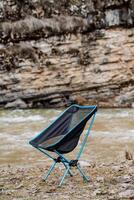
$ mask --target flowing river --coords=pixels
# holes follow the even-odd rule
[[[0,164],[3,165],[11,164],[14,165],[27,165],[42,164],[49,160],[45,156],[29,145],[29,140],[46,127],[60,114],[62,110],[54,109],[33,109],[29,110],[0,110]],[[125,153],[126,149],[132,153],[134,152],[134,109],[99,109],[96,116],[95,122],[92,128],[91,133],[81,158],[81,162],[85,163],[89,162],[107,162],[125,158]],[[74,152],[75,154],[79,147],[79,145]],[[87,125],[85,129],[89,128]],[[82,140],[81,137],[80,144]],[[73,153],[70,154],[73,155]]]

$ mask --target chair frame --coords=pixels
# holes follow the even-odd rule
[[[61,186],[63,184],[64,180],[68,173],[72,178],[73,175],[70,170],[71,170],[72,167],[76,167],[80,174],[83,178],[83,180],[87,182],[91,180],[85,175],[85,174],[82,170],[78,161],[79,161],[80,158],[86,144],[88,137],[90,133],[90,131],[94,122],[94,121],[96,114],[97,111],[95,111],[95,112],[92,116],[89,125],[88,129],[83,140],[80,148],[79,151],[76,156],[76,159],[72,160],[68,160],[64,155],[55,150],[53,151],[56,155],[57,156],[56,158],[49,154],[47,150],[45,150],[40,147],[36,147],[37,149],[48,157],[54,161],[48,170],[48,171],[46,175],[43,175],[42,179],[45,181],[47,180],[49,176],[55,168],[56,164],[61,162],[65,168],[65,171],[61,179],[59,186]],[[94,108],[97,106],[79,106],[79,108]],[[60,116],[65,112],[67,111],[65,110]],[[36,136],[37,137],[40,133]]]

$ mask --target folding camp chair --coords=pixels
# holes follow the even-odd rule
[[[60,162],[64,165],[65,169],[65,171],[61,180],[59,186],[61,186],[67,174],[71,175],[72,177],[72,174],[70,170],[72,167],[76,167],[81,175],[85,181],[89,181],[88,177],[84,174],[80,166],[79,162],[78,162],[82,153],[92,126],[94,121],[95,115],[97,111],[97,106],[86,106],[72,105],[61,114],[51,125],[40,133],[34,138],[29,142],[32,146],[36,148],[54,161],[52,165],[49,169],[47,175],[42,179],[46,180],[53,170],[56,164]],[[78,153],[75,159],[70,161],[63,155],[70,152],[74,150],[74,149],[77,145],[79,141],[79,139],[83,131],[86,124],[91,117],[89,127],[86,134],[85,134]],[[56,154],[56,158],[49,153],[49,152],[53,152]]]

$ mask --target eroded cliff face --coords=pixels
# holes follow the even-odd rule
[[[63,0],[59,2],[52,0],[26,0],[22,2],[18,0],[7,0],[0,3],[0,67],[0,106],[5,108],[14,107],[30,108],[35,107],[56,107],[69,105],[70,103],[89,104],[96,104],[102,107],[133,107],[134,105],[134,21],[134,1],[127,0],[113,1],[106,1],[92,0],[82,1],[71,0],[69,1]]]

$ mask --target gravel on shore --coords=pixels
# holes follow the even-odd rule
[[[82,166],[83,170],[91,177],[90,182],[85,183],[77,172],[73,167],[72,171],[75,176],[71,177],[67,176],[64,183],[62,187],[58,187],[59,182],[61,177],[63,173],[63,168],[55,168],[55,171],[52,173],[47,182],[44,182],[41,177],[48,170],[49,164],[38,166],[39,165],[29,166],[13,166],[15,165],[1,166],[0,169],[0,200],[41,200],[45,199],[50,200],[54,198],[56,200],[74,200],[78,199],[87,200],[115,200],[134,199],[134,161],[132,160],[130,161],[126,160],[124,161],[111,163],[93,164],[93,163],[89,166]]]

